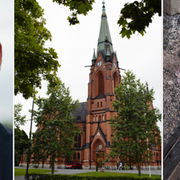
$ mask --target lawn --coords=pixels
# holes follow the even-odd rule
[[[51,172],[51,170],[41,169],[28,169],[28,173],[39,174],[45,174],[46,173]],[[15,170],[14,173],[15,171],[15,176],[24,176],[26,173],[26,169],[17,168],[13,169]],[[55,172],[57,172],[56,169]]]
[[[72,176],[76,175],[77,176],[85,176],[83,177],[87,176],[100,177],[115,177],[120,176],[139,177],[139,175],[137,174],[127,173],[111,172],[89,172],[85,173],[75,174],[71,175]],[[30,173],[33,174],[45,174],[49,172],[51,172],[51,170],[45,169],[29,169],[28,171],[29,175]],[[26,172],[26,169],[16,168],[15,169],[15,176],[24,176]],[[141,177],[149,177],[149,175],[147,174],[142,174]],[[157,177],[157,178],[161,176],[157,175],[150,175],[153,177]],[[57,172],[56,169],[55,172]]]
[[[75,174],[73,175],[82,176],[87,176],[102,177],[109,177],[122,176],[139,177],[139,176],[138,174],[126,173],[111,172],[86,172],[88,173]],[[141,177],[149,177],[149,174],[141,174]],[[161,177],[158,175],[151,175],[151,177]]]

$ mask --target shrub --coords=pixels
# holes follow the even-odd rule
[[[147,177],[130,177],[126,176],[112,177],[100,177],[86,176],[82,177],[75,175],[68,175],[52,174],[54,175],[50,174],[28,174],[28,180],[161,180],[161,177],[154,177],[156,178],[152,177],[151,178]]]

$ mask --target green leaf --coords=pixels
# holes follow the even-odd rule
[[[30,97],[34,97],[37,92],[34,87],[41,88],[41,83],[42,79],[49,81],[50,84],[53,78],[49,78],[52,73],[55,79],[58,67],[60,67],[59,63],[56,59],[58,58],[57,54],[53,48],[48,48],[50,49],[45,48],[45,43],[47,40],[51,40],[51,34],[45,27],[46,22],[43,16],[43,10],[35,0],[22,1],[20,0],[15,0],[15,71],[15,95],[21,93],[26,100]]]
[[[75,111],[78,105],[78,101],[73,101],[70,95],[69,89],[65,87],[61,80],[57,78],[56,83],[53,87],[49,84],[47,93],[49,98],[38,98],[35,102],[38,108],[34,113],[34,119],[40,129],[35,133],[33,135],[33,142],[32,153],[33,163],[38,163],[46,161],[47,156],[51,157],[50,158],[49,164],[54,165],[56,158],[66,158],[69,162],[73,156],[75,151],[74,144],[76,143],[74,140],[75,137],[82,133],[79,129],[75,123],[73,123],[74,118],[71,116],[71,112]],[[43,151],[42,149],[43,146]]]
[[[121,158],[125,160],[129,159],[129,163],[137,163],[142,162],[147,159],[147,147],[151,148],[153,144],[157,146],[160,145],[160,133],[159,129],[156,124],[160,119],[161,115],[158,109],[151,109],[151,105],[153,98],[154,92],[152,88],[147,92],[146,86],[140,82],[140,79],[136,80],[136,76],[132,72],[128,70],[122,78],[120,85],[115,88],[116,100],[113,101],[113,108],[118,109],[118,114],[114,118],[110,119],[110,125],[113,130],[112,146],[111,151],[108,157],[114,158],[116,153],[116,156]],[[147,144],[147,137],[148,139],[148,147]],[[144,156],[141,155],[144,154]],[[152,155],[149,156],[152,157]]]

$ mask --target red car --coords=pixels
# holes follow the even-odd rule
[[[76,162],[72,162],[71,164],[67,165],[66,164],[66,169],[82,169],[82,165],[80,163]]]

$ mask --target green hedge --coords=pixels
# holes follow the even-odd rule
[[[95,177],[89,176],[83,177],[72,175],[61,175],[57,174],[59,175],[43,174],[28,174],[28,180],[161,180],[161,177],[155,178],[151,177],[153,178],[145,177],[129,177],[125,176],[115,177]]]

